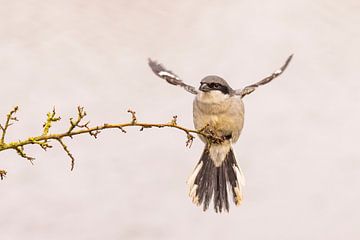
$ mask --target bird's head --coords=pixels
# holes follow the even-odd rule
[[[207,92],[218,91],[226,95],[230,94],[234,91],[228,84],[225,80],[220,77],[213,75],[209,75],[211,76],[207,76],[201,80],[199,90],[203,92]]]

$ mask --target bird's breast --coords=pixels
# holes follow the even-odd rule
[[[196,129],[201,129],[208,125],[213,130],[220,136],[228,135],[232,135],[233,140],[237,141],[241,130],[243,126],[243,121],[244,111],[243,104],[240,98],[231,97],[223,101],[219,101],[215,102],[200,97],[196,97],[193,104],[193,110],[194,124]]]

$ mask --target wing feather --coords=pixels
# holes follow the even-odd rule
[[[240,95],[241,97],[242,98],[247,95],[251,93],[256,90],[256,88],[262,85],[264,85],[270,82],[274,79],[276,78],[284,72],[291,60],[293,56],[293,54],[287,58],[287,59],[285,63],[282,67],[260,81],[258,82],[245,87],[245,88],[237,90],[235,92],[236,95]]]
[[[185,84],[176,74],[169,70],[168,70],[162,65],[154,61],[149,58],[148,61],[148,63],[153,72],[159,77],[166,80],[170,84],[182,87],[187,91],[191,93],[196,95],[198,92],[195,87]]]

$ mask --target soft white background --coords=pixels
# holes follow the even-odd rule
[[[6,179],[0,182],[0,236],[2,240],[25,239],[263,239],[360,239],[360,152],[359,148],[360,58],[360,4],[358,0],[236,1],[164,1],[105,1],[87,0],[46,1],[36,0],[16,1],[0,0],[0,113],[2,121],[13,106],[19,105],[18,121],[9,131],[8,140],[16,140],[39,134],[47,112],[55,106],[63,120],[55,125],[51,132],[67,130],[69,117],[75,116],[78,104],[85,107],[92,124],[128,122],[130,118],[126,111],[129,107],[137,111],[139,120],[150,122],[167,122],[177,113],[181,125],[192,127],[192,95],[154,76],[146,64],[148,56],[158,60],[195,86],[207,74],[219,74],[236,89],[255,82],[280,67],[290,53],[296,54],[290,66],[280,78],[245,98],[246,121],[242,136],[234,150],[247,179],[244,204],[240,207],[231,206],[229,214],[215,214],[212,209],[206,212],[193,205],[187,195],[186,180],[199,158],[203,147],[198,138],[191,149],[185,148],[185,134],[173,129],[151,129],[140,132],[134,128],[126,134],[114,130],[101,133],[97,141],[87,135],[66,141],[76,159],[75,171],[70,172],[70,160],[57,144],[46,153],[34,145],[25,150],[37,158],[34,166],[11,151],[0,152],[0,167],[9,171]]]

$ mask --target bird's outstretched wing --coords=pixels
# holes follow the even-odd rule
[[[251,93],[258,87],[262,85],[264,85],[268,83],[277,77],[282,74],[287,67],[291,60],[293,56],[294,55],[290,55],[287,59],[284,65],[279,69],[274,72],[270,75],[258,82],[251,85],[244,87],[246,88],[240,89],[235,91],[235,95],[240,95],[241,97],[242,98],[247,95]]]
[[[181,86],[182,87],[187,91],[193,94],[197,94],[198,92],[195,87],[185,84],[178,76],[169,70],[166,69],[160,64],[155,61],[154,61],[149,58],[148,61],[148,63],[150,67],[155,74],[161,78],[165,79],[167,82],[173,85]]]

